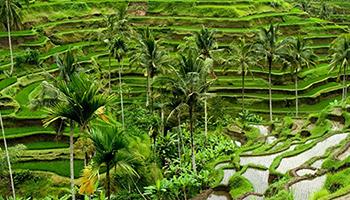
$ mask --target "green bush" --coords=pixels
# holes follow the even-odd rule
[[[245,132],[245,134],[248,139],[248,140],[252,140],[253,141],[257,139],[260,135],[260,130],[257,128],[253,127],[249,127]]]
[[[37,50],[33,50],[28,48],[23,55],[17,56],[15,59],[17,68],[18,67],[22,65],[22,64],[26,64],[37,65],[39,64],[39,51]]]
[[[350,172],[350,168],[343,170],[334,174],[329,174],[326,179],[325,186],[326,189],[331,193],[333,193],[346,186],[350,185],[350,178],[349,180]]]
[[[323,189],[319,191],[314,193],[311,198],[313,200],[317,200],[330,194],[328,191],[329,190]]]
[[[282,137],[287,136],[291,134],[291,130],[293,126],[294,121],[291,117],[287,116],[283,118],[282,125],[276,129],[276,131],[279,135],[279,137]]]
[[[294,198],[293,199],[293,194],[289,191],[284,190],[280,190],[276,195],[265,199],[268,200],[293,200]]]
[[[18,185],[26,181],[26,180],[30,180],[37,181],[39,179],[36,175],[35,177],[32,172],[28,170],[20,170],[16,172],[15,171],[13,178],[14,184],[17,185]]]
[[[244,177],[242,176],[237,173],[231,177],[229,181],[230,194],[234,199],[241,196],[246,193],[254,191],[254,189],[251,183]]]
[[[322,120],[324,121],[320,122],[317,123],[315,128],[313,128],[310,132],[312,136],[320,136],[326,133],[331,130],[332,126],[331,122],[328,120]]]

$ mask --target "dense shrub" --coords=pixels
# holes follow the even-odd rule
[[[292,193],[285,190],[280,190],[276,195],[265,199],[268,200],[293,200],[294,198],[293,199],[293,195]]]
[[[22,65],[23,64],[28,64],[35,65],[39,64],[39,52],[38,50],[26,49],[25,53],[23,55],[19,56],[16,57],[15,62],[16,60],[16,65],[17,67]]]
[[[229,181],[230,193],[233,198],[235,198],[239,197],[248,192],[250,192],[254,191],[254,189],[251,183],[244,177],[237,173],[231,177]]]
[[[325,188],[331,193],[333,193],[337,191],[345,186],[350,185],[350,179],[348,178],[350,175],[350,168],[343,170],[334,174],[329,174],[327,177],[325,184]]]

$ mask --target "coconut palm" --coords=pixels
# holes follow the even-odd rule
[[[8,40],[10,52],[11,66],[9,75],[11,76],[13,72],[14,64],[11,35],[11,28],[17,29],[20,27],[21,23],[21,18],[20,14],[21,4],[16,0],[1,0],[0,3],[0,19],[2,23],[4,28],[7,30],[8,34]]]
[[[7,144],[4,128],[3,123],[1,112],[0,113],[0,122],[4,144],[6,155],[7,164],[9,169],[9,173],[10,177],[11,187],[13,195],[13,199],[17,199],[16,198],[14,183],[13,178],[11,165],[9,153],[8,149]]]
[[[61,103],[62,99],[62,94],[58,86],[64,87],[63,84],[68,84],[72,79],[75,75],[77,71],[77,66],[75,62],[75,58],[73,52],[69,49],[62,57],[56,56],[56,63],[59,69],[59,77],[58,82],[56,79],[55,86],[45,81],[42,84],[43,89],[42,92],[42,98],[39,98],[35,101],[33,103],[34,108],[46,106],[47,107],[51,107],[53,108]],[[72,199],[75,199],[74,186],[74,120],[69,118],[62,117],[51,121],[56,123],[59,122],[60,126],[59,125],[58,133],[62,132],[62,126],[64,127],[68,121],[70,128],[70,178],[72,194]],[[50,122],[44,125],[46,126],[49,125]],[[49,111],[53,113],[53,110]],[[48,96],[49,98],[45,97]]]
[[[269,107],[270,121],[273,121],[272,116],[273,118],[272,111],[272,88],[271,90],[272,85],[271,80],[272,68],[275,61],[281,60],[281,54],[283,50],[285,47],[285,43],[278,40],[278,27],[271,24],[268,29],[264,28],[261,28],[258,35],[258,40],[256,44],[256,49],[257,53],[259,53],[266,64],[266,67],[268,68],[269,90]]]
[[[212,51],[216,49],[218,46],[215,37],[216,32],[215,30],[211,30],[203,26],[201,30],[199,32],[195,32],[194,35],[195,43],[200,55],[203,59],[209,59],[207,58],[213,59],[212,55]],[[211,77],[216,78],[216,76],[213,69],[211,67],[210,69]]]
[[[199,51],[200,55],[205,59],[206,58],[212,58],[212,51],[217,48],[217,45],[215,37],[216,32],[215,30],[211,30],[203,26],[201,30],[199,32],[195,32],[194,35],[196,46]]]
[[[167,62],[165,52],[160,49],[158,43],[158,41],[154,38],[152,33],[148,27],[147,28],[141,35],[140,40],[139,38],[140,48],[139,46],[140,53],[139,57],[141,65],[142,66],[146,69],[147,83],[147,94],[146,105],[152,112],[153,108],[153,100],[152,93],[153,89],[152,85],[154,76],[155,77],[156,73],[160,71],[162,66]]]
[[[330,67],[331,67],[330,71],[336,70],[338,67],[338,76],[343,75],[343,85],[342,98],[343,102],[346,99],[347,95],[347,82],[346,84],[347,76],[347,71],[349,66],[350,60],[350,35],[344,35],[340,36],[332,42],[331,48],[330,50],[332,61],[331,59]]]
[[[242,88],[242,112],[244,112],[245,108],[244,104],[245,92],[245,77],[249,72],[253,77],[253,75],[250,70],[250,67],[254,66],[256,63],[256,58],[255,58],[253,45],[249,43],[246,43],[244,39],[241,39],[239,44],[235,45],[232,45],[230,55],[231,53],[231,57],[228,61],[228,62],[230,66],[237,66],[239,70],[238,71],[241,75],[242,80],[241,78],[242,84],[241,82]]]
[[[118,7],[116,14],[106,17],[106,20],[107,28],[103,36],[105,42],[107,43],[109,52],[108,60],[109,74],[109,80],[108,84],[109,92],[111,91],[111,57],[115,57],[114,52],[115,54],[115,50],[114,48],[117,40],[118,42],[119,38],[129,38],[133,33],[128,21],[127,10],[127,4],[123,4],[122,6]],[[116,36],[117,34],[117,38],[116,40]]]
[[[188,107],[189,118],[190,122],[190,136],[192,168],[196,174],[195,147],[194,141],[195,123],[195,119],[196,107],[207,90],[211,82],[207,82],[206,78],[208,70],[208,64],[200,58],[193,52],[189,52],[187,56],[181,55],[179,61],[179,65],[177,69],[173,69],[174,71],[175,77],[168,77],[168,80],[172,89],[175,101],[178,101],[179,106],[184,105]]]
[[[66,82],[70,81],[72,75],[76,73],[77,71],[77,66],[75,58],[73,53],[72,50],[69,50],[64,54],[63,58],[56,56],[56,63],[58,67],[60,74],[59,72],[59,77]]]
[[[321,4],[319,16],[322,19],[329,19],[331,17],[332,11],[332,7],[330,6],[331,5],[325,2],[322,2]]]
[[[136,174],[135,170],[131,166],[129,163],[134,159],[135,159],[133,154],[129,152],[129,146],[128,141],[124,133],[114,127],[102,126],[101,127],[92,129],[90,137],[96,149],[96,153],[93,158],[92,163],[95,169],[100,169],[102,165],[106,167],[106,177],[107,185],[106,190],[108,199],[110,199],[111,189],[110,169],[115,168],[116,172],[120,170],[130,174]]]
[[[114,28],[115,30],[114,24],[115,26],[115,18],[113,15],[109,15],[111,16],[105,17],[105,21],[107,25],[106,30],[103,34],[102,39],[103,37],[103,42],[105,42],[108,46],[108,91],[110,94],[111,90],[111,65],[112,51],[111,53],[112,40],[115,33]]]
[[[127,4],[122,4],[124,5],[119,6],[117,10],[117,12],[115,16],[115,22],[114,26],[115,28],[115,32],[120,35],[127,38],[131,36],[133,33],[133,31],[129,23],[128,14],[127,12],[128,6]]]
[[[114,58],[118,61],[119,69],[118,73],[119,81],[120,102],[121,106],[122,118],[122,126],[124,130],[125,125],[124,124],[124,109],[123,100],[122,81],[122,76],[121,76],[123,68],[122,70],[122,67],[121,62],[126,54],[127,50],[127,46],[124,38],[120,37],[116,37],[118,38],[113,39],[109,47],[110,51]]]
[[[99,93],[100,88],[95,85],[95,83],[82,74],[72,74],[68,83],[62,80],[58,80],[52,88],[56,90],[59,94],[60,101],[48,109],[48,116],[45,122],[45,126],[47,126],[53,122],[57,120],[65,120],[69,121],[70,127],[70,163],[72,198],[75,199],[74,184],[74,124],[77,123],[82,131],[88,129],[88,124],[94,117],[96,112],[105,106],[111,98]]]
[[[296,117],[298,117],[298,72],[304,68],[308,68],[316,65],[316,55],[314,54],[312,49],[308,47],[306,42],[303,38],[299,37],[294,37],[286,40],[288,40],[288,49],[287,49],[285,57],[289,63],[288,68],[289,66],[291,71],[294,76],[295,85],[296,111]]]
[[[211,64],[209,68],[207,70],[215,80],[217,78],[214,72],[212,59],[213,61],[212,53],[218,46],[215,37],[216,32],[215,30],[211,30],[203,26],[201,30],[199,32],[195,32],[194,35],[194,39],[196,46],[197,50],[199,53],[202,59],[206,60],[209,59],[209,60],[205,62],[209,62],[207,63],[211,62]],[[206,139],[207,137],[207,124],[208,120],[207,107],[207,96],[204,96],[204,108],[205,128],[204,132],[205,134]]]
[[[310,14],[312,9],[312,5],[310,0],[302,0],[297,3],[296,4],[297,8],[298,7],[305,12],[309,14]]]

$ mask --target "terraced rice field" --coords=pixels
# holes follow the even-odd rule
[[[217,110],[223,111],[219,115],[236,117],[241,110],[243,99],[245,109],[266,119],[269,113],[269,89],[271,88],[271,101],[276,122],[287,116],[295,116],[296,89],[298,93],[299,113],[298,119],[303,119],[305,123],[311,122],[310,115],[320,115],[323,108],[341,101],[344,86],[342,82],[344,75],[339,75],[338,70],[330,71],[330,50],[332,41],[342,34],[350,34],[350,2],[338,0],[325,1],[333,7],[332,15],[325,17],[309,13],[298,6],[297,1],[289,0],[128,0],[124,1],[100,0],[34,0],[21,8],[22,24],[21,29],[13,29],[11,33],[14,62],[14,73],[10,76],[11,64],[7,30],[0,31],[0,111],[4,124],[7,141],[10,147],[20,144],[27,146],[24,153],[13,166],[15,170],[28,170],[38,172],[50,172],[63,179],[69,178],[69,128],[56,123],[46,126],[48,109],[41,107],[35,108],[45,88],[45,83],[50,82],[62,72],[55,60],[71,51],[77,52],[76,63],[83,72],[99,80],[103,92],[107,91],[109,75],[111,82],[111,93],[115,94],[114,106],[121,101],[119,93],[122,88],[125,106],[133,110],[133,105],[145,105],[147,96],[147,74],[145,68],[139,63],[131,61],[139,55],[132,53],[119,62],[110,56],[107,42],[101,38],[108,28],[108,17],[115,13],[123,4],[127,6],[128,23],[135,32],[140,32],[150,29],[157,40],[161,50],[168,52],[169,60],[176,60],[179,56],[177,51],[187,45],[188,38],[205,27],[214,30],[217,47],[212,53],[216,58],[213,62],[213,73],[216,77],[208,76],[213,83],[208,90],[209,120],[210,126],[221,134],[230,121],[218,125],[209,116]],[[232,153],[231,159],[224,159],[213,171],[220,172],[222,176],[216,185],[209,185],[213,190],[204,199],[212,200],[241,199],[264,199],[273,194],[272,183],[278,183],[280,188],[286,187],[295,200],[318,199],[312,195],[322,189],[332,181],[331,177],[339,171],[328,166],[334,152],[329,152],[333,147],[337,150],[345,147],[348,141],[349,115],[342,115],[341,130],[325,131],[327,124],[313,123],[316,128],[309,131],[306,125],[295,134],[291,134],[294,124],[285,128],[284,122],[274,126],[270,124],[272,131],[263,125],[257,127],[261,133],[258,138],[271,139],[268,143],[259,139],[257,148],[244,131],[245,142],[229,149]],[[271,71],[271,86],[269,82],[269,72],[262,60],[251,67],[245,78],[244,89],[245,95],[242,99],[242,75],[238,66],[223,59],[232,56],[226,51],[243,38],[250,42],[254,41],[262,28],[268,28],[271,24],[279,25],[278,39],[282,40],[294,36],[303,37],[309,47],[315,52],[317,59],[314,66],[302,69],[298,74],[298,88],[295,89],[294,72],[288,69],[280,62],[274,62]],[[76,180],[81,176],[87,156],[76,150],[74,172]],[[236,191],[231,192],[233,175],[247,182],[251,191],[241,194]],[[335,197],[328,191],[328,199],[334,199],[347,194],[350,190],[343,186],[341,191],[334,191]],[[82,127],[74,129],[74,142],[78,144],[78,139],[87,136]],[[336,162],[347,162],[349,147],[338,156]],[[164,84],[154,81],[153,90],[163,91]],[[299,167],[312,167],[295,175],[290,174]],[[22,59],[29,54],[36,58],[35,64]],[[344,71],[347,88],[350,71],[348,67]],[[156,109],[161,110],[169,104],[160,102]],[[319,173],[309,180],[308,170]],[[314,0],[312,5],[319,9],[322,4]],[[278,132],[279,129],[288,128],[288,134]],[[204,120],[200,119],[197,126],[204,127]],[[122,87],[119,85],[119,73],[121,68]],[[162,101],[161,94],[154,94],[156,99]],[[337,117],[330,115],[327,122]],[[304,137],[303,131],[311,134]],[[174,67],[174,61],[168,68]],[[165,113],[161,113],[163,122]],[[153,128],[148,134],[152,136]],[[171,129],[170,125],[164,129]],[[142,184],[142,188],[148,185]]]

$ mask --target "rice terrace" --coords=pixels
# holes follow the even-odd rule
[[[350,0],[0,0],[0,200],[275,200],[350,200],[350,96],[348,92],[350,81]]]

